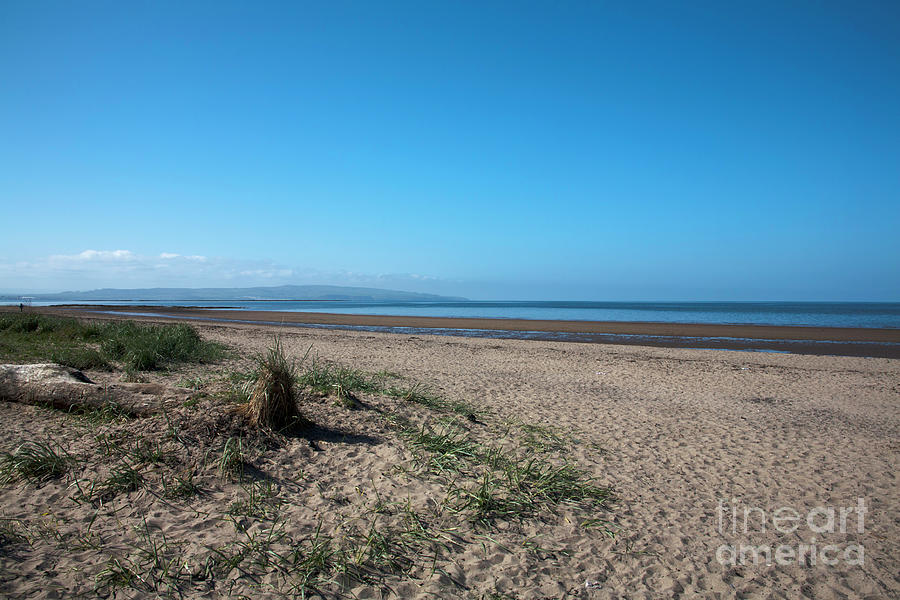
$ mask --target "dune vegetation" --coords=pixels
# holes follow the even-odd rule
[[[502,597],[489,587],[467,585],[460,565],[521,551],[540,561],[566,551],[543,545],[534,530],[579,525],[586,531],[614,533],[605,516],[613,500],[611,490],[566,458],[565,447],[575,441],[550,428],[501,419],[474,401],[446,397],[430,386],[389,371],[370,372],[317,356],[310,348],[303,356],[289,357],[278,339],[258,355],[241,357],[221,345],[203,340],[191,326],[79,321],[46,315],[0,315],[0,338],[5,360],[29,361],[96,353],[97,361],[88,363],[94,377],[123,378],[131,368],[191,391],[191,397],[178,407],[141,419],[112,407],[66,411],[30,406],[20,408],[36,416],[14,434],[6,432],[0,446],[0,493],[7,508],[0,517],[4,582],[25,576],[24,590],[48,587],[66,594],[183,597],[359,597],[371,592],[402,597],[416,590],[461,597]],[[25,575],[25,566],[38,559],[54,566],[53,576]]]

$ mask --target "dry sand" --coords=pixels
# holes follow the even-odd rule
[[[448,479],[420,468],[411,449],[380,415],[399,410],[414,422],[438,418],[419,405],[398,406],[395,399],[362,394],[367,410],[350,411],[324,399],[308,401],[303,410],[320,426],[304,436],[286,437],[279,445],[246,441],[252,469],[269,477],[284,504],[279,509],[286,533],[305,548],[318,523],[337,540],[375,519],[389,529],[403,520],[403,502],[449,542],[433,570],[422,566],[376,585],[348,584],[356,597],[558,598],[888,598],[900,595],[900,495],[896,478],[900,442],[900,361],[892,359],[789,355],[554,342],[418,336],[234,324],[198,325],[202,335],[238,347],[242,357],[265,347],[277,331],[291,354],[301,357],[311,345],[320,356],[371,372],[390,371],[427,385],[449,400],[467,401],[484,410],[477,423],[461,422],[480,443],[522,448],[555,462],[569,460],[615,490],[618,501],[606,511],[565,504],[536,517],[478,528],[446,509]],[[97,502],[76,502],[71,477],[40,485],[18,484],[0,488],[5,528],[31,543],[4,543],[0,558],[0,594],[10,597],[69,597],[76,591],[93,596],[98,575],[111,558],[138,560],[133,527],[147,523],[152,540],[164,535],[199,574],[201,558],[241,537],[267,531],[264,519],[222,520],[232,502],[245,500],[252,484],[223,481],[213,460],[194,473],[204,494],[186,501],[160,498],[143,489]],[[0,402],[0,451],[10,451],[25,439],[50,437],[86,459],[80,480],[102,479],[110,465],[102,456],[103,441],[114,437],[124,448],[143,435],[175,450],[183,464],[201,464],[204,455],[218,457],[230,422],[210,416],[198,425],[196,414],[218,414],[222,406],[207,398],[172,415],[97,426],[58,412]],[[251,575],[195,579],[185,588],[188,597],[268,596],[290,576],[271,567],[247,568]],[[813,541],[835,564],[811,563],[722,565],[716,555],[720,546],[761,545],[796,549]],[[867,510],[860,533],[856,513],[846,514],[846,532],[813,532],[805,522],[793,534],[774,531],[772,517],[780,507],[804,516],[816,508],[855,507],[861,497]],[[213,394],[229,371],[246,367],[246,357],[229,362],[150,377],[172,383],[186,378]],[[719,527],[719,500],[738,508],[737,532],[732,532],[729,512]],[[763,533],[758,510],[751,514],[750,531],[743,533],[743,507],[758,507],[769,518]],[[145,467],[145,478],[164,478],[164,464]],[[119,378],[117,374],[89,373],[98,380]],[[816,527],[825,524],[825,515],[813,515]],[[380,503],[400,502],[380,513]]]

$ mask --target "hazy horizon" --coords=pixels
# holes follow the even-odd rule
[[[441,300],[421,300],[439,302],[532,302],[563,303],[580,302],[585,303],[658,304],[723,303],[818,304],[900,304],[900,302],[883,300],[818,300],[777,298],[763,299],[732,299],[726,300],[714,298],[699,299],[673,298],[624,298],[612,299],[608,298],[578,299],[558,297],[554,298],[474,298],[451,295],[433,294]],[[164,286],[145,288],[124,288],[108,287],[79,290],[75,289],[51,291],[8,290],[0,289],[0,296],[17,297],[29,297],[29,293],[36,296],[71,295],[71,299],[67,298],[61,301],[96,301],[79,295],[105,291],[126,292],[155,292],[161,290],[186,291],[209,290],[229,290],[234,292],[259,289],[276,289],[286,287],[330,288],[352,290],[370,289],[387,292],[430,294],[426,292],[415,292],[408,290],[362,286],[348,286],[324,284],[284,284],[269,286],[178,287]],[[163,301],[179,301],[185,299],[175,296],[150,299],[136,295],[132,298],[116,300],[95,300],[99,302],[122,302],[146,300]],[[198,298],[190,301],[228,301],[225,299],[209,298]],[[297,300],[297,298],[269,299],[258,300],[264,302]],[[418,300],[373,300],[373,302],[413,302]],[[312,302],[344,301],[316,299]],[[362,300],[349,300],[354,303]],[[235,295],[234,300],[241,299]]]
[[[0,193],[7,218],[0,244],[0,291],[26,293],[115,288],[325,285],[362,286],[490,300],[691,301],[899,301],[900,288],[900,3],[611,4],[431,3],[74,3],[7,2],[0,6],[0,131]]]

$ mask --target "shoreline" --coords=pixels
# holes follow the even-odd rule
[[[900,329],[684,323],[541,320],[367,315],[308,312],[229,310],[189,307],[91,305],[67,305],[39,308],[44,311],[80,316],[129,316],[175,320],[246,323],[267,326],[289,326],[430,335],[548,340],[639,346],[714,349],[818,355],[900,358]]]

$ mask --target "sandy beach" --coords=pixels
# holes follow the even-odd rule
[[[900,600],[900,2],[245,2],[19,2],[0,4],[3,235],[0,239],[0,600],[693,600]]]
[[[271,556],[258,565],[249,561],[217,576],[203,570],[217,550],[234,557],[236,540],[282,539],[271,547],[281,556],[288,547],[314,549],[317,528],[338,546],[368,531],[408,531],[409,518],[428,529],[441,545],[408,547],[414,563],[371,582],[335,577],[323,596],[343,582],[350,597],[555,598],[890,598],[900,594],[898,466],[900,455],[900,361],[894,359],[782,354],[544,341],[410,335],[229,323],[194,323],[203,338],[227,343],[235,355],[221,362],[146,374],[146,380],[198,391],[197,400],[166,415],[95,425],[58,411],[2,401],[0,451],[9,452],[27,439],[50,438],[73,453],[88,457],[74,481],[86,481],[104,467],[102,445],[116,439],[123,447],[143,437],[180,456],[178,469],[190,463],[202,493],[183,501],[141,488],[99,502],[80,501],[72,478],[0,487],[4,538],[0,567],[0,595],[12,598],[62,598],[76,593],[126,597],[153,595],[138,583],[120,588],[98,586],[101,571],[140,557],[136,540],[164,540],[194,576],[180,590],[186,597],[280,597],[293,574]],[[278,443],[246,439],[246,461],[252,480],[224,481],[212,459],[231,425],[219,419],[230,374],[250,368],[250,356],[270,345],[276,333],[291,357],[314,356],[431,391],[445,403],[468,403],[478,415],[433,410],[376,393],[357,393],[362,409],[350,410],[325,397],[306,398],[300,410],[317,425],[306,434],[279,438]],[[401,418],[417,426],[454,428],[482,447],[497,447],[580,469],[615,496],[609,503],[562,502],[533,515],[478,524],[456,506],[453,490],[476,485],[457,472],[428,463],[395,425]],[[227,507],[254,499],[263,507],[254,515],[224,518]],[[165,478],[166,461],[143,470],[147,481]],[[97,383],[120,381],[121,372],[87,372]],[[750,546],[772,550],[771,565],[744,550]],[[158,585],[153,594],[176,594]]]

